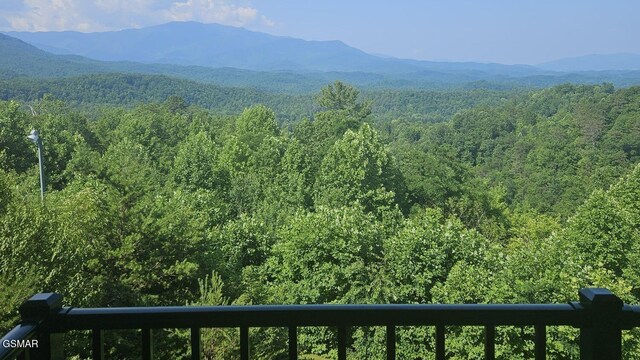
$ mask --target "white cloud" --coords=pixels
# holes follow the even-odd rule
[[[258,10],[252,7],[235,5],[233,0],[97,0],[90,1],[84,0],[23,0],[21,7],[4,8],[0,7],[0,24],[9,24],[8,28],[1,30],[34,31],[58,31],[62,30],[91,31],[101,31],[154,25],[171,21],[186,21],[213,22],[236,26],[249,26],[257,23],[268,26],[274,22],[260,14]]]
[[[258,13],[255,8],[234,6],[229,4],[223,0],[189,0],[185,1],[175,1],[166,12],[166,19],[173,21],[186,21],[191,20],[205,22],[214,22],[237,26],[242,26],[252,22],[256,19]]]
[[[272,28],[276,26],[276,23],[272,20],[263,15],[262,14],[261,19],[262,24],[268,27],[270,27]]]

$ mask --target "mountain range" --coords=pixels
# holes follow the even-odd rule
[[[465,62],[440,62],[399,59],[369,54],[338,41],[308,41],[287,37],[281,37],[230,26],[192,22],[173,22],[146,28],[94,33],[65,32],[9,32],[0,36],[0,78],[9,79],[19,77],[63,77],[110,73],[128,73],[164,75],[223,86],[250,87],[264,90],[286,92],[314,92],[327,83],[339,79],[361,87],[374,88],[412,88],[487,87],[492,88],[543,87],[565,82],[582,83],[613,82],[617,87],[640,84],[640,55],[627,54],[595,56],[562,60],[536,65],[511,65]]]
[[[5,33],[51,53],[61,55],[77,55],[103,61],[129,61],[145,63],[171,64],[188,66],[193,65],[219,68],[224,67],[263,71],[321,71],[391,73],[406,73],[424,70],[441,71],[481,71],[494,74],[519,75],[544,72],[534,67],[523,65],[436,62],[394,59],[372,55],[338,41],[308,41],[287,37],[282,37],[219,24],[206,24],[195,22],[173,22],[146,28],[104,32],[86,33],[69,31],[57,32],[11,32]]]
[[[576,57],[566,58],[544,63],[537,64],[536,67],[547,70],[568,72],[569,71],[599,71],[622,70],[640,70],[640,54],[621,53],[619,54],[594,54]]]

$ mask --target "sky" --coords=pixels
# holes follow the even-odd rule
[[[562,58],[591,54],[640,53],[640,0],[453,0],[342,0],[0,0],[0,31],[56,31],[69,30],[86,32],[105,31],[144,27],[175,21],[195,21],[244,27],[251,30],[309,40],[340,40],[351,46],[373,54],[422,60],[492,62],[508,64],[535,64]]]

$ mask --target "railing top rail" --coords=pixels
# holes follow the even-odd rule
[[[387,358],[393,358],[395,353],[395,326],[436,326],[436,353],[445,358],[444,336],[445,326],[485,326],[485,356],[495,358],[495,326],[535,326],[535,337],[536,358],[545,358],[546,326],[569,326],[580,328],[580,356],[584,359],[606,358],[622,359],[621,330],[640,326],[640,306],[627,305],[607,289],[580,289],[580,301],[564,304],[388,304],[376,305],[334,304],[170,307],[112,308],[63,308],[61,295],[51,293],[36,295],[20,307],[22,322],[1,340],[22,340],[25,347],[32,346],[23,341],[35,337],[42,342],[43,348],[34,350],[37,359],[63,359],[62,343],[54,333],[63,333],[70,330],[92,330],[92,350],[95,358],[102,358],[102,330],[119,329],[142,329],[143,357],[152,358],[152,328],[192,328],[192,350],[197,357],[200,352],[198,342],[200,335],[199,328],[216,327],[240,327],[241,358],[249,359],[249,327],[289,327],[290,357],[295,358],[296,327],[311,326],[338,326],[338,354],[346,358],[346,328],[356,326],[387,326]],[[0,359],[10,358],[21,351],[17,344],[0,347]]]
[[[623,307],[624,315],[622,318],[622,329],[629,329],[640,326],[640,305],[626,305]]]
[[[267,305],[231,306],[165,307],[125,308],[65,308],[60,310],[55,321],[60,331],[99,328],[106,329],[215,327],[242,327],[333,326],[356,326],[395,325],[399,326],[462,325],[565,325],[576,326],[580,320],[580,315],[572,304],[461,304],[457,305],[441,304],[409,305],[405,304],[365,305],[343,305]]]

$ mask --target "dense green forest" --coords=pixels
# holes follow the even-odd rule
[[[99,106],[121,106],[130,107],[151,102],[161,102],[172,96],[178,96],[190,105],[195,105],[212,110],[219,114],[238,114],[245,108],[260,103],[274,110],[279,124],[286,126],[297,122],[304,117],[312,117],[314,113],[322,110],[316,102],[316,94],[296,93],[296,94],[272,92],[245,87],[241,88],[222,86],[158,75],[122,74],[93,74],[76,77],[62,78],[17,78],[9,80],[0,80],[0,99],[26,102],[39,100],[46,95],[52,95],[72,106],[81,108],[94,113]],[[370,101],[372,108],[372,121],[391,120],[400,117],[410,121],[431,122],[444,121],[458,111],[482,104],[487,105],[495,105],[512,98],[526,94],[527,90],[492,90],[483,88],[475,89],[441,90],[394,90],[389,88],[362,92],[363,101]]]
[[[607,287],[628,303],[639,303],[640,284],[640,87],[616,89],[611,85],[563,85],[531,92],[487,90],[431,91],[371,90],[364,92],[338,81],[311,97],[226,91],[207,85],[194,90],[192,82],[137,76],[93,75],[71,79],[38,81],[14,78],[0,85],[4,101],[0,101],[0,290],[0,311],[0,330],[8,330],[17,319],[16,306],[33,293],[50,290],[64,295],[66,304],[74,306],[116,306],[351,303],[561,303],[576,300],[579,287]],[[533,328],[500,327],[496,332],[496,356],[501,359],[533,358]],[[432,328],[398,328],[398,359],[432,358],[435,345]],[[447,328],[448,358],[473,360],[483,354],[482,328]],[[383,359],[384,328],[351,328],[349,335],[349,355],[358,359]],[[287,329],[251,329],[251,354],[260,359],[286,359]],[[320,359],[336,358],[334,329],[303,328],[298,338],[300,353]],[[239,355],[237,330],[203,330],[206,356],[216,359],[235,359]],[[548,355],[556,360],[577,358],[577,330],[561,327],[548,329]],[[157,332],[157,351],[161,358],[187,358],[188,333],[178,330]],[[111,358],[138,352],[134,333],[108,332],[106,348]],[[38,129],[43,140],[48,192],[40,202],[36,148],[26,137],[31,129]],[[640,332],[634,329],[623,334],[625,358],[640,357]],[[70,355],[89,357],[86,333],[68,337]]]

